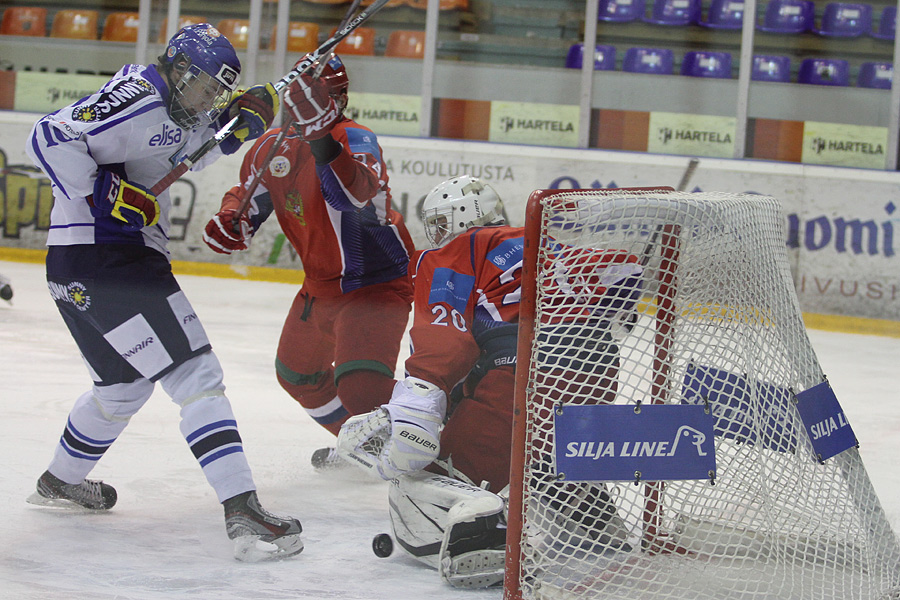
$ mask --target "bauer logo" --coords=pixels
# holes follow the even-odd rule
[[[564,405],[556,410],[555,425],[557,473],[566,480],[648,481],[714,478],[716,469],[713,424],[713,417],[700,406],[680,405],[644,405],[637,409],[633,406],[604,405],[572,406]]]

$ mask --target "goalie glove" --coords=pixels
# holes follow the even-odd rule
[[[236,222],[237,211],[233,209],[224,209],[215,215],[207,224],[202,236],[203,241],[214,251],[221,254],[230,254],[235,251],[242,251],[248,249],[253,232],[252,224],[245,211]]]
[[[290,85],[285,95],[285,102],[288,107],[295,122],[295,128],[305,140],[313,140],[320,139],[328,134],[341,117],[341,110],[335,98],[330,95],[329,85],[323,80],[307,74],[302,74]]]
[[[112,172],[101,168],[94,183],[93,195],[87,197],[91,213],[96,218],[111,216],[125,224],[121,225],[125,231],[138,231],[146,226],[153,226],[158,222],[160,210],[159,204],[155,196],[147,189],[137,184],[129,182]]]
[[[390,402],[375,411],[348,419],[341,428],[338,438],[338,453],[348,461],[386,480],[392,479],[403,473],[424,469],[436,459],[439,453],[439,436],[446,408],[446,395],[439,387],[417,378],[409,377],[395,385]]]

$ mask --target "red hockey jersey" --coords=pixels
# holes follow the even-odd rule
[[[471,229],[450,241],[443,248],[421,252],[410,264],[410,274],[415,288],[413,325],[411,331],[412,354],[405,364],[408,374],[436,384],[447,393],[468,374],[481,355],[474,336],[479,332],[504,323],[518,323],[521,274],[524,247],[523,228],[485,227]]]
[[[472,229],[452,240],[440,249],[422,252],[410,264],[410,274],[415,288],[413,325],[411,331],[412,353],[406,364],[407,373],[438,385],[448,392],[468,374],[480,356],[481,350],[475,340],[486,331],[502,324],[518,324],[524,245],[523,228],[485,227]],[[632,312],[641,292],[641,266],[636,256],[620,250],[576,249],[552,241],[547,249],[554,258],[545,290],[545,323],[554,324],[587,319],[597,321],[599,327]]]
[[[401,215],[392,208],[386,168],[376,136],[370,129],[344,118],[330,133],[345,149],[328,165],[317,165],[308,145],[293,132],[286,135],[254,192],[249,215],[255,231],[274,209],[283,232],[297,251],[305,272],[304,288],[315,296],[335,296],[369,285],[405,277],[414,245]],[[248,186],[281,130],[275,128],[263,135],[246,154],[240,170],[241,185],[233,187],[223,199],[223,207],[236,206],[240,199],[242,186]]]

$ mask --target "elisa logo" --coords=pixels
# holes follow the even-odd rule
[[[153,147],[158,146],[166,146],[180,144],[182,140],[182,130],[179,128],[170,128],[164,123],[162,128],[162,132],[152,136],[149,141],[149,146]]]

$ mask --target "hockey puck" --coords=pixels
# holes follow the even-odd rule
[[[13,296],[13,291],[10,285],[7,284],[0,287],[0,297],[4,300],[10,300]]]
[[[372,544],[373,551],[375,555],[381,558],[387,558],[393,553],[393,541],[390,535],[386,533],[377,534],[373,539]]]

